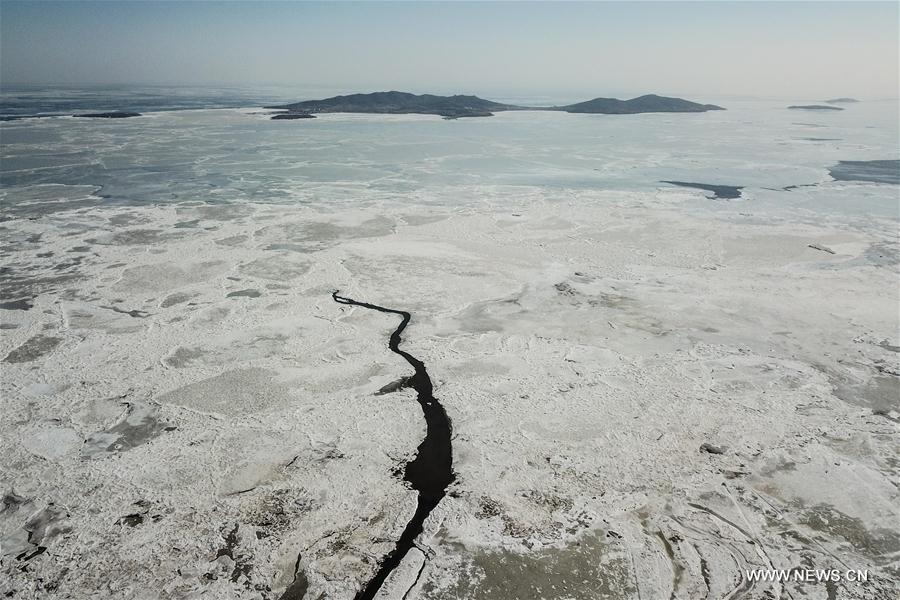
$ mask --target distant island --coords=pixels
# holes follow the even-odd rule
[[[436,114],[448,119],[467,117],[486,117],[502,111],[557,111],[573,113],[608,114],[631,114],[661,112],[693,113],[724,109],[716,105],[695,103],[684,99],[660,96],[651,94],[628,100],[609,98],[597,98],[584,102],[564,106],[526,107],[496,102],[469,95],[442,96],[429,94],[418,95],[399,91],[391,91],[337,96],[320,100],[311,100],[276,106],[269,106],[264,108],[288,111],[271,118],[277,119],[307,118],[315,113]]]
[[[87,113],[74,114],[69,116],[80,118],[96,118],[117,119],[143,116],[141,113],[120,111],[113,111],[109,112]],[[0,122],[6,122],[25,119],[44,118],[67,116],[66,114],[52,113],[46,114],[20,115],[6,115],[0,116]]]
[[[418,95],[397,91],[337,96],[321,100],[310,100],[279,106],[270,106],[265,108],[286,110],[292,113],[308,114],[315,113],[367,113],[390,114],[433,114],[448,118],[492,116],[494,111],[514,110],[519,107],[485,100],[474,96],[459,95],[449,96],[440,96],[428,94]]]
[[[624,101],[612,98],[597,98],[588,101],[552,109],[573,113],[610,114],[632,114],[662,112],[683,113],[692,113],[726,109],[719,106],[710,104],[701,104],[679,98],[661,96],[650,94]]]
[[[840,107],[824,105],[792,105],[787,107],[788,109],[805,110],[809,110],[840,111],[845,109]]]
[[[857,103],[861,101],[853,98],[845,97],[837,98],[824,101],[829,104],[842,104]]]
[[[109,119],[128,118],[142,116],[142,113],[119,111],[110,111],[112,112],[86,113],[72,115],[73,117],[94,118],[105,118]]]
[[[312,119],[316,116],[307,112],[287,112],[285,113],[281,113],[271,116],[271,120],[285,120],[308,119]]]

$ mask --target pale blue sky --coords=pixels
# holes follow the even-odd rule
[[[0,83],[72,83],[277,84],[359,91],[379,89],[475,93],[487,95],[545,92],[596,95],[633,95],[650,92],[698,95],[752,95],[811,99],[845,94],[868,98],[898,96],[898,2],[785,2],[471,3],[20,2],[4,0],[0,4]]]

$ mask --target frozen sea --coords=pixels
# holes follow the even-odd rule
[[[108,110],[147,111],[143,117],[111,122],[63,117],[6,122],[3,127],[2,177],[5,207],[41,200],[40,186],[81,186],[70,195],[44,190],[50,199],[81,199],[90,186],[105,203],[250,202],[362,202],[401,197],[403,202],[444,202],[457,205],[489,201],[483,194],[448,192],[454,188],[509,186],[557,190],[615,190],[651,192],[670,180],[746,187],[742,196],[756,206],[802,208],[821,213],[898,215],[895,195],[854,185],[852,200],[835,193],[827,168],[842,160],[897,160],[898,102],[875,101],[852,104],[843,112],[786,110],[789,101],[718,100],[729,110],[695,114],[589,115],[531,112],[500,113],[491,118],[448,121],[432,116],[330,114],[302,122],[269,121],[269,111],[247,106],[252,100],[284,101],[286,92],[254,94],[246,90],[162,90],[140,93],[56,92],[62,96],[4,92],[3,114],[73,113]],[[784,193],[782,187],[821,184]]]
[[[416,511],[418,494],[403,474],[429,433],[408,362],[387,347],[404,311],[411,315],[399,347],[424,365],[452,428],[452,479],[398,564],[379,586],[381,599],[427,599],[892,598],[900,579],[896,442],[900,420],[900,321],[897,310],[900,135],[897,100],[866,100],[837,111],[788,110],[815,99],[690,98],[728,108],[700,114],[594,115],[520,111],[453,121],[425,115],[320,114],[316,119],[272,121],[266,104],[330,95],[335,91],[159,88],[50,89],[6,88],[2,93],[0,132],[0,524],[0,592],[15,598],[356,598],[377,573]],[[748,571],[798,567],[868,570],[868,582],[753,582]],[[70,115],[111,109],[143,113],[132,119],[90,119]],[[487,97],[499,101],[558,104],[587,98]],[[335,289],[344,297],[400,311],[388,314],[333,299]],[[734,198],[716,197],[715,189],[737,189]]]

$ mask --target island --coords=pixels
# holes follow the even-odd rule
[[[307,112],[286,112],[275,114],[269,118],[272,120],[285,120],[308,119],[313,119],[317,117]]]
[[[716,110],[725,110],[721,106],[709,104],[701,104],[679,98],[650,94],[627,100],[621,100],[613,98],[597,98],[583,102],[561,107],[557,109],[570,113],[613,114],[666,113],[692,113]]]
[[[788,109],[803,110],[840,111],[845,109],[835,106],[821,105],[792,105],[787,107]]]
[[[824,101],[829,104],[843,104],[856,103],[861,102],[857,99],[848,97],[840,97],[842,98],[837,98]]]
[[[611,114],[619,115],[657,112],[674,113],[693,113],[725,109],[711,104],[701,104],[678,98],[660,96],[652,94],[626,100],[611,98],[597,98],[584,102],[561,106],[527,107],[491,101],[472,95],[461,95],[443,96],[428,94],[418,95],[406,92],[390,91],[336,96],[320,100],[310,100],[265,108],[288,111],[272,118],[286,119],[295,118],[309,118],[305,116],[292,117],[288,115],[312,115],[316,113],[432,114],[451,119],[466,117],[486,117],[502,111],[556,111],[572,113]]]
[[[142,113],[119,111],[111,111],[109,112],[85,113],[72,115],[73,117],[92,118],[98,118],[115,119],[137,117],[142,116]]]
[[[490,101],[473,96],[462,95],[442,96],[427,94],[418,95],[399,91],[389,91],[360,94],[343,95],[319,100],[310,100],[279,106],[270,106],[265,108],[286,110],[290,113],[367,113],[390,114],[432,114],[448,118],[492,116],[493,111],[508,110],[519,108],[514,106]]]

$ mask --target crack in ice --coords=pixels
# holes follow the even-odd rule
[[[433,385],[423,362],[399,348],[402,334],[411,319],[410,313],[354,300],[341,296],[335,291],[332,295],[335,302],[401,316],[401,323],[390,336],[388,345],[390,350],[404,358],[413,368],[415,373],[409,380],[409,385],[417,391],[417,401],[422,409],[426,424],[426,436],[419,446],[415,458],[406,464],[404,478],[418,493],[416,510],[397,541],[393,550],[383,558],[376,573],[356,596],[354,600],[372,600],[392,571],[398,567],[415,542],[416,537],[422,533],[424,522],[446,493],[446,489],[455,479],[452,466],[451,422],[440,402],[433,396]]]

